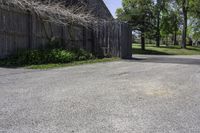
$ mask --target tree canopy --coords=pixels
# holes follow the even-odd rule
[[[160,41],[167,37],[171,37],[174,45],[178,44],[177,37],[181,38],[180,44],[182,48],[186,48],[187,40],[190,39],[196,40],[200,39],[200,4],[199,0],[144,0],[122,0],[122,8],[117,9],[116,14],[118,20],[124,21],[128,23],[132,26],[133,31],[138,31],[141,39],[142,49],[145,49],[145,39],[155,39],[156,46],[160,47]]]
[[[123,0],[122,2],[123,8],[117,10],[117,16],[120,20],[128,22],[132,27],[133,30],[135,31],[139,31],[141,36],[142,48],[143,49],[145,49],[144,45],[145,43],[145,36],[149,34],[147,33],[150,32],[154,29],[154,24],[153,5],[153,1],[151,0],[145,0],[147,1],[141,0]]]

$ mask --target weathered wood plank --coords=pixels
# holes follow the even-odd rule
[[[117,22],[115,21],[105,22],[101,25],[95,30],[87,29],[81,26],[76,25],[70,26],[63,26],[43,21],[34,14],[31,14],[27,12],[23,12],[18,9],[14,9],[11,7],[0,7],[0,59],[14,53],[21,49],[33,49],[44,48],[50,38],[54,37],[62,39],[67,49],[68,48],[75,47],[82,48],[91,52],[95,54],[100,57],[107,56],[116,56],[126,58],[131,56],[131,31],[128,25],[123,23]]]

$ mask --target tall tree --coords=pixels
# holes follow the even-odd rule
[[[141,46],[142,50],[145,50],[145,37],[146,33],[152,31],[152,28],[155,27],[153,23],[153,0],[122,0],[123,9],[118,9],[116,13],[119,20],[127,21],[132,27],[133,31],[138,31],[140,32],[141,42]]]
[[[178,34],[180,18],[176,10],[172,10],[168,9],[167,11],[162,14],[161,25],[161,33],[162,37],[165,37],[171,35],[173,36],[173,44],[176,45],[177,43],[177,34]]]
[[[173,34],[172,32],[173,36],[173,44],[176,45],[177,45],[177,33],[179,29],[180,24],[179,26],[180,18],[177,12],[175,11],[174,10],[171,14],[171,20],[172,26],[172,30]]]
[[[156,7],[156,16],[157,20],[156,18],[157,23],[156,28],[156,46],[159,47],[160,47],[160,20],[161,6],[161,0],[157,0]]]
[[[196,43],[198,43],[199,40],[200,42],[200,10],[199,6],[200,8],[200,4],[199,0],[191,0],[190,5],[190,15],[192,18],[192,20],[190,20],[192,23],[192,36]]]
[[[161,31],[160,27],[161,29],[161,21],[162,15],[166,12],[167,12],[170,1],[171,0],[156,0],[156,4],[154,8],[155,8],[156,23],[156,46],[159,47],[160,45]]]
[[[199,0],[190,0],[190,7],[189,12],[190,10],[189,14],[190,20],[189,19],[191,31],[190,36],[192,36],[192,40],[193,39],[195,43],[199,43],[197,42],[200,41],[200,10],[199,6],[200,8],[200,4]]]
[[[176,0],[177,3],[180,7],[182,12],[183,20],[183,24],[182,37],[182,41],[181,46],[182,48],[186,48],[187,40],[186,42],[187,38],[187,34],[188,22],[188,18],[189,4],[190,0]]]

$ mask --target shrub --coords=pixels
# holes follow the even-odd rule
[[[67,63],[75,61],[79,61],[83,60],[94,59],[94,56],[91,54],[83,50],[78,49],[74,50],[53,49],[52,49],[47,49],[49,50],[36,50],[24,51],[20,51],[14,55],[10,57],[6,60],[3,61],[4,64],[9,65],[31,65],[38,64],[55,63]]]
[[[76,54],[76,58],[78,58],[75,60],[83,61],[81,60],[94,59],[95,58],[92,54],[82,49],[75,49],[73,50]]]
[[[70,51],[62,50],[58,49],[54,49],[50,51],[47,58],[47,63],[51,62],[49,63],[66,63],[74,61],[76,58],[76,54]]]

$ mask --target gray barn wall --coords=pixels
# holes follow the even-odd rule
[[[113,22],[106,22],[100,26],[95,31],[85,28],[81,26],[63,26],[55,24],[48,23],[46,22],[44,23],[38,18],[34,15],[27,12],[23,12],[14,8],[9,7],[1,7],[0,10],[0,58],[6,57],[22,49],[28,50],[29,49],[33,49],[44,48],[48,42],[47,36],[52,37],[61,38],[66,48],[72,47],[76,46],[78,48],[82,48],[88,51],[93,53],[97,56],[103,57],[104,56],[115,56],[125,58],[131,58],[131,31],[127,24],[111,21]]]

